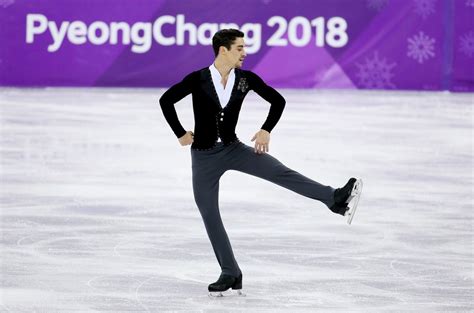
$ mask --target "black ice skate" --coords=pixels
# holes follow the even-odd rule
[[[224,292],[231,288],[236,291],[236,295],[243,296],[245,295],[241,292],[242,286],[242,273],[237,277],[224,274],[221,274],[218,280],[207,287],[210,293],[209,295],[215,297],[221,297],[231,295]]]
[[[347,223],[351,224],[354,215],[357,208],[361,193],[363,184],[361,179],[350,178],[344,187],[335,190],[334,195],[335,204],[330,208],[333,212],[347,217]]]

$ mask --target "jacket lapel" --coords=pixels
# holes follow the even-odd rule
[[[237,69],[234,69],[235,78],[234,85],[232,89],[231,95],[228,103],[231,103],[233,99],[236,95],[238,90],[238,87],[237,89],[241,76],[241,71]]]
[[[212,99],[213,99],[219,110],[222,109],[215,87],[213,83],[211,73],[209,69],[210,68],[205,68],[202,73],[201,75],[201,79],[203,86],[203,88],[207,95]]]

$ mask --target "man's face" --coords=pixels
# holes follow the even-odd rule
[[[226,51],[226,57],[229,64],[235,68],[241,68],[244,60],[246,56],[245,49],[244,39],[239,37],[237,37],[232,45],[231,44],[230,50],[228,50],[224,48]]]

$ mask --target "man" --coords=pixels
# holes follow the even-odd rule
[[[234,257],[232,249],[221,219],[218,204],[219,178],[228,170],[236,170],[265,179],[307,197],[321,201],[333,212],[347,216],[350,223],[356,209],[362,186],[361,180],[351,178],[344,187],[337,189],[322,185],[288,168],[269,154],[270,133],[281,117],[286,101],[276,90],[269,86],[253,72],[240,69],[246,57],[243,32],[235,29],[223,29],[213,36],[213,47],[216,57],[212,65],[191,73],[164,93],[160,99],[160,104],[165,117],[182,146],[191,145],[193,191],[194,197],[222,272],[218,280],[208,286],[208,291],[220,293],[230,288],[240,291],[242,287],[242,273]],[[235,134],[235,130],[241,106],[246,95],[251,89],[271,104],[268,116],[260,129],[251,140],[255,142],[254,149],[241,143]],[[178,119],[174,104],[192,93],[195,126],[194,133],[183,128]]]

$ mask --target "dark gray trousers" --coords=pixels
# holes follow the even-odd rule
[[[216,147],[210,150],[197,150],[191,149],[192,163],[192,175],[194,196],[215,254],[223,273],[237,277],[241,271],[234,257],[233,251],[223,224],[220,214],[218,202],[219,184],[220,177],[228,170],[235,170],[262,178],[307,197],[321,201],[330,208],[334,203],[333,195],[335,190],[331,187],[322,185],[285,166],[275,158],[268,154],[258,154],[254,152],[254,148],[248,146],[238,141],[226,146],[219,142]]]

